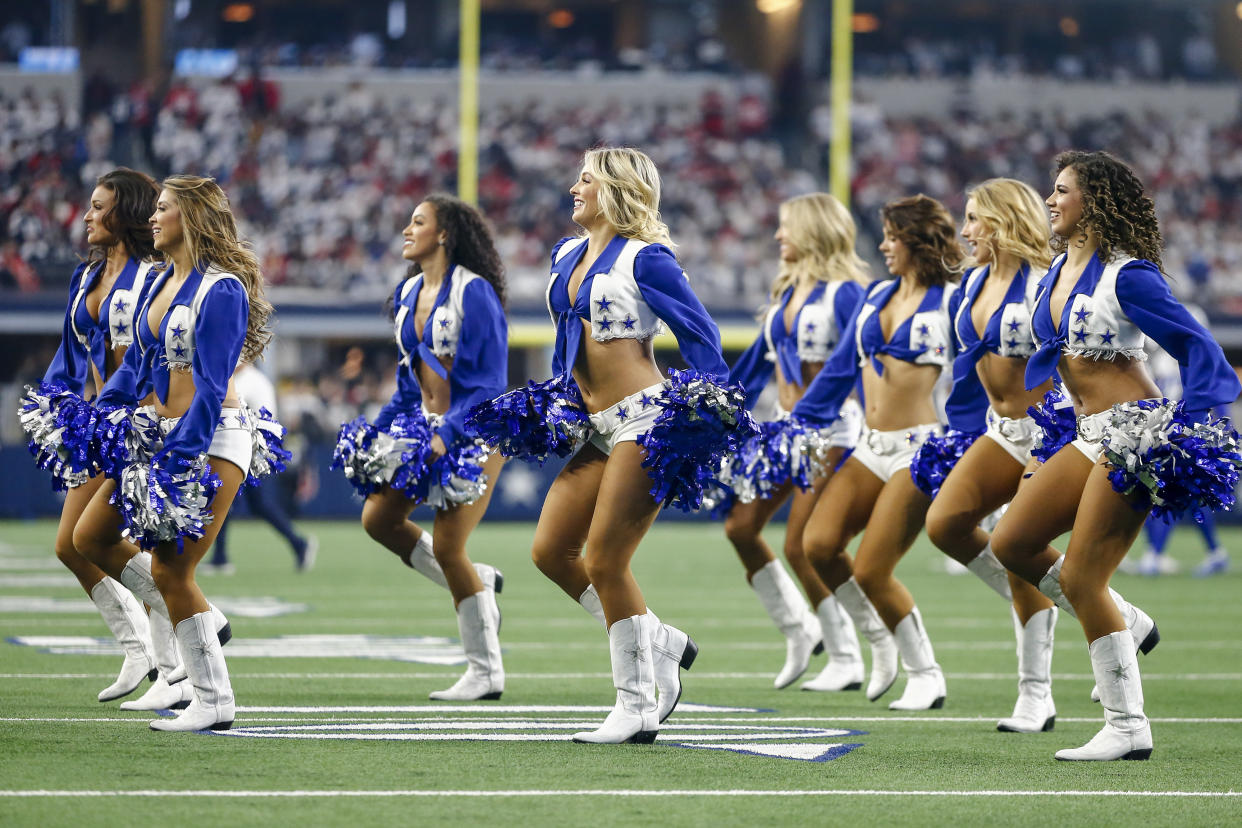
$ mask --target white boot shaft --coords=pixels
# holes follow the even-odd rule
[[[123,665],[116,680],[98,694],[99,702],[105,702],[120,698],[134,691],[146,677],[155,680],[157,673],[148,619],[142,605],[121,584],[106,576],[91,589],[91,598],[109,629],[122,648],[124,655]]]
[[[966,565],[968,570],[975,575],[1007,602],[1012,602],[1012,594],[1008,576],[1008,572],[995,556],[988,543],[979,554]]]
[[[1054,606],[1035,613],[1024,626],[1016,612],[1011,608],[1017,642],[1019,693],[1012,715],[999,721],[996,729],[1003,732],[1048,732],[1054,729],[1056,713],[1051,690],[1051,665],[1058,608]]]
[[[652,663],[657,696],[657,714],[659,722],[664,722],[675,709],[682,695],[681,669],[689,670],[697,657],[699,647],[688,635],[679,629],[663,623],[652,611],[648,610],[647,619],[652,633],[651,637]]]
[[[629,743],[653,743],[659,728],[651,647],[652,633],[652,617],[648,615],[637,615],[615,622],[609,630],[609,637],[613,679],[617,692],[614,708],[598,730],[574,734],[573,740],[577,742],[612,744]]]
[[[600,599],[594,585],[589,585],[578,598],[578,602],[584,610],[599,622],[607,634],[608,626]]]
[[[458,627],[467,662],[467,671],[453,686],[445,690],[432,692],[429,697],[435,700],[462,701],[499,699],[504,689],[505,676],[498,636],[500,615],[494,591],[486,589],[461,601],[457,609]]]
[[[802,690],[808,691],[831,692],[861,689],[864,676],[864,667],[860,646],[854,624],[835,596],[830,595],[818,604],[816,611],[828,657],[828,664],[819,675],[801,685]]]
[[[1128,629],[1095,639],[1089,647],[1095,682],[1099,688],[1106,721],[1104,728],[1083,747],[1058,751],[1055,758],[1067,761],[1143,760],[1150,757],[1153,745],[1149,722],[1143,710],[1144,700],[1134,640]]]
[[[772,560],[752,576],[751,585],[768,615],[785,637],[787,646],[785,663],[773,682],[776,688],[781,689],[793,683],[807,669],[811,656],[822,651],[823,645],[820,627],[801,594],[780,562]]]
[[[934,651],[916,606],[912,611],[899,622],[893,634],[907,673],[907,684],[902,696],[888,705],[891,710],[925,710],[942,708],[947,693],[943,674],[935,659]]]
[[[848,614],[857,628],[869,642],[872,654],[871,674],[866,691],[869,700],[875,701],[890,689],[898,675],[898,650],[892,634],[886,627],[855,578],[851,578],[832,591],[840,604]]]
[[[158,719],[149,723],[152,730],[185,732],[209,729],[222,730],[230,728],[235,716],[235,701],[213,614],[210,610],[189,617],[178,623],[175,630],[182,656],[195,696],[182,713],[173,719]]]
[[[153,579],[151,567],[152,555],[146,552],[139,552],[128,561],[123,569],[119,580],[128,589],[155,612],[159,612],[167,618],[168,612],[166,605]]]

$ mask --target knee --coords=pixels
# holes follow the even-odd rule
[[[96,559],[102,550],[103,545],[100,538],[79,522],[75,527],[72,533],[71,542],[63,542],[58,538],[56,545],[56,555],[63,562],[68,563],[75,558],[82,557],[92,560]]]
[[[799,554],[804,557],[813,565],[818,566],[828,563],[841,554],[844,549],[846,542],[840,533],[828,527],[821,528],[808,526],[804,532],[801,541]],[[786,554],[789,554],[787,543]]]
[[[556,549],[546,544],[536,542],[531,551],[531,558],[537,569],[546,576],[551,578],[563,570],[568,557],[563,549]]]
[[[85,558],[78,549],[73,542],[72,536],[67,539],[58,536],[54,546],[54,552],[59,561],[66,566],[71,569]]]
[[[162,596],[181,589],[188,579],[187,574],[178,568],[164,565],[158,555],[152,557],[151,573],[153,582]]]
[[[619,574],[617,567],[609,560],[608,556],[592,554],[587,557],[584,562],[587,575],[590,581],[594,584],[606,583],[616,580]]]
[[[398,527],[400,522],[396,520],[381,507],[368,502],[364,506],[361,519],[362,525],[369,537],[378,542],[383,543],[393,534]]]
[[[753,544],[758,536],[759,532],[752,522],[739,517],[735,512],[729,514],[724,523],[725,534],[730,543],[737,547]]]
[[[946,551],[970,535],[977,523],[972,520],[972,515],[954,510],[940,500],[934,500],[927,513],[925,526],[929,540],[940,550]]]
[[[1010,529],[1003,519],[992,532],[990,543],[993,553],[1001,563],[1011,570],[1023,560],[1025,546],[1021,534]]]
[[[878,570],[856,560],[853,572],[853,576],[860,587],[866,594],[871,595],[884,586],[889,578],[887,572]]]

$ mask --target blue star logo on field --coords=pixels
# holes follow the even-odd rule
[[[183,338],[187,330],[179,323],[171,328],[170,332],[174,338],[179,340]]]
[[[1074,312],[1075,321],[1081,322],[1085,322],[1092,312],[1088,310],[1084,309],[1080,309]]]
[[[1111,330],[1106,328],[1105,334],[1098,334],[1102,344],[1111,345],[1116,335]]]
[[[601,296],[600,300],[596,300],[596,304],[601,312],[608,311],[612,303],[606,296]]]
[[[128,306],[122,297],[118,297],[114,305],[114,310],[117,312],[124,312]]]

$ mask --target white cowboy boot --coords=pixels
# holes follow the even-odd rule
[[[947,693],[943,674],[935,659],[934,652],[917,607],[898,623],[894,635],[907,675],[907,684],[902,696],[888,705],[890,710],[925,710],[942,708]]]
[[[661,622],[649,608],[647,616],[652,631],[651,646],[654,680],[658,696],[657,719],[661,723],[669,717],[678,704],[682,694],[681,669],[689,670],[697,657],[699,649],[696,643],[683,631]]]
[[[442,568],[434,555],[433,536],[424,530],[407,558],[402,558],[403,562],[442,588],[448,590],[448,584]],[[474,567],[485,588],[500,594],[503,590],[503,574],[496,568],[488,564],[474,563]]]
[[[1056,711],[1051,692],[1051,665],[1058,608],[1054,606],[1035,613],[1024,627],[1016,611],[1011,609],[1016,634],[1019,681],[1019,694],[1012,715],[999,721],[997,731],[1027,733],[1052,731],[1055,723]]]
[[[453,701],[494,700],[501,698],[505,677],[498,637],[499,612],[493,590],[484,590],[461,601],[457,608],[458,626],[467,661],[467,670],[452,687],[428,694],[430,699]]]
[[[235,718],[235,702],[222,649],[211,611],[194,614],[176,625],[176,634],[194,696],[187,708],[174,718],[162,718],[151,721],[149,727],[156,731],[179,732],[230,729]]]
[[[805,691],[823,691],[830,692],[861,689],[864,676],[864,666],[860,646],[854,625],[848,613],[841,607],[837,598],[830,594],[817,606],[817,614],[829,660],[827,665],[818,676],[802,684],[801,689]]]
[[[871,676],[866,690],[867,698],[874,702],[890,689],[898,675],[898,649],[893,636],[884,624],[874,607],[855,579],[852,577],[832,591],[841,606],[845,609],[858,629],[869,642],[872,654]]]
[[[120,582],[151,608],[152,613],[159,613],[168,619],[169,614],[163,598],[154,582],[151,566],[152,556],[147,552],[139,552],[129,559],[121,573]],[[209,610],[217,637],[222,646],[228,643],[232,636],[231,625],[223,612],[209,602]]]
[[[90,596],[106,624],[123,649],[124,659],[119,675],[113,683],[98,694],[99,702],[106,702],[128,695],[138,687],[144,678],[154,681],[158,675],[150,639],[151,635],[147,616],[141,604],[120,583],[106,576],[91,589]]]
[[[1135,645],[1130,630],[1122,630],[1097,639],[1090,644],[1090,658],[1105,714],[1106,725],[1085,745],[1079,748],[1059,750],[1055,755],[1058,760],[1077,761],[1146,760],[1152,754],[1153,742],[1149,722],[1143,711],[1143,695]]]
[[[1142,610],[1129,602],[1115,590],[1110,587],[1109,592],[1136,644],[1136,651],[1146,655],[1159,643],[1161,636],[1153,619]],[[1049,569],[1038,585],[1039,590],[1073,618],[1077,619],[1077,613],[1064,595],[1060,581],[1061,570],[1064,560],[1063,554]],[[1093,702],[1100,702],[1098,684],[1091,689],[1090,697]]]
[[[152,644],[159,675],[157,679],[140,698],[121,702],[120,709],[130,711],[147,711],[184,708],[193,698],[193,689],[181,659],[177,639],[168,618],[153,610],[149,620]]]
[[[589,585],[578,598],[578,602],[583,609],[600,623],[607,635],[608,626],[600,599],[594,585]]]
[[[573,737],[574,742],[606,744],[636,743],[649,744],[654,743],[659,727],[656,700],[656,691],[651,649],[653,623],[650,614],[634,616],[615,622],[609,630],[609,638],[613,679],[617,692],[615,705],[601,726],[594,731],[576,733]]]
[[[824,646],[820,626],[780,561],[772,560],[752,576],[751,585],[767,613],[786,639],[786,656],[784,664],[774,681],[774,687],[781,689],[793,683],[807,668],[812,655],[822,653]]]
[[[1012,602],[1012,594],[1008,578],[1008,572],[995,556],[989,542],[976,557],[966,564],[967,569],[974,574],[1007,602]]]

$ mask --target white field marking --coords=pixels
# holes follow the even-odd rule
[[[97,615],[98,609],[85,595],[73,599],[38,596],[0,596],[0,613],[27,614],[82,614]],[[274,596],[260,596],[248,598],[213,597],[214,603],[227,614],[248,618],[271,618],[310,611],[309,604],[288,602]],[[77,581],[71,576],[62,576],[68,578],[67,586],[77,586]],[[4,578],[27,577],[34,578],[53,577],[41,576],[4,576]],[[40,584],[27,584],[32,587]]]
[[[328,672],[320,673],[274,672],[250,673],[230,667],[230,677],[251,680],[330,680],[353,679],[376,680],[439,680],[454,675],[448,672]],[[1242,673],[1143,674],[1143,681],[1242,681]],[[521,680],[581,680],[611,679],[611,673],[599,672],[559,673],[522,673],[506,672],[507,678]],[[50,680],[73,679],[115,679],[114,673],[0,673],[0,679],[27,679]],[[691,676],[694,680],[748,680],[771,679],[771,672],[703,673],[694,672]],[[950,673],[945,674],[947,679],[968,681],[979,680],[1014,681],[1015,673]],[[1095,680],[1091,674],[1057,673],[1052,676],[1056,680]],[[120,655],[119,649],[114,653],[97,653],[101,655]],[[231,656],[233,644],[224,652]]]
[[[44,557],[34,557],[24,558],[0,556],[0,571],[57,570],[63,569],[64,565],[50,552]]]
[[[228,658],[245,657],[276,658],[360,658],[409,662],[445,666],[459,666],[465,662],[465,655],[456,639],[429,636],[411,637],[324,634],[310,634],[259,638],[235,637],[227,652]],[[107,639],[88,636],[15,636],[8,639],[10,643],[36,648],[57,655],[120,655],[122,651],[119,642],[112,638]]]
[[[812,722],[855,723],[862,724],[892,722],[977,723],[995,723],[996,716],[963,717],[959,716],[937,716],[929,714],[921,716],[792,716],[726,717],[704,716],[703,721],[708,723],[761,724]],[[352,722],[410,722],[408,718],[386,718],[376,715],[338,716],[315,718],[299,715],[247,715],[245,721],[299,724],[314,722],[345,723]],[[0,722],[25,723],[130,723],[147,720],[136,716],[127,718],[119,717],[0,717]],[[1187,717],[1149,717],[1149,721],[1160,724],[1242,724],[1242,718],[1216,717],[1191,718]],[[1099,717],[1058,717],[1058,721],[1066,723],[1099,723]],[[485,715],[501,712],[498,708],[478,707],[470,711]],[[571,712],[606,712],[613,708],[601,706],[595,709]],[[478,721],[478,719],[429,719],[426,721]],[[667,728],[690,726],[670,719]],[[678,706],[676,715],[680,719],[685,702]],[[325,708],[314,712],[326,712]]]
[[[13,574],[0,574],[0,588],[76,588],[80,586],[78,580],[70,573],[41,573],[35,574],[20,572]]]
[[[344,797],[367,798],[511,798],[580,797],[585,796],[682,798],[687,797],[720,798],[729,797],[878,797],[1017,798],[1050,797],[1223,798],[1242,798],[1242,791],[1136,791],[1114,790],[886,790],[864,789],[754,790],[737,789],[657,790],[612,789],[515,790],[409,790],[40,790],[0,790],[0,798],[107,798],[114,797],[137,798],[327,798]]]
[[[612,706],[580,705],[476,705],[359,706],[257,706],[253,707],[237,706],[238,713],[428,713],[434,714],[454,713],[606,713],[612,710]],[[679,712],[709,714],[732,713],[764,713],[764,708],[708,705],[686,702],[678,705]]]

